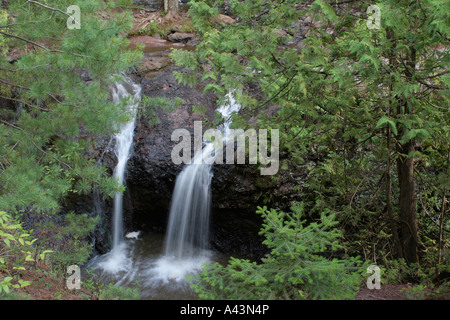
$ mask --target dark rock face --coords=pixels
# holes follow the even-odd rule
[[[217,107],[216,98],[213,94],[203,94],[203,84],[190,88],[178,83],[174,78],[173,70],[181,70],[178,66],[168,65],[154,73],[151,78],[144,76],[140,69],[134,71],[135,80],[142,84],[143,95],[172,98],[178,97],[184,100],[183,104],[172,112],[156,111],[160,123],[151,126],[143,116],[138,117],[135,130],[133,152],[127,164],[126,189],[123,200],[124,232],[139,230],[144,231],[165,232],[170,208],[171,199],[177,177],[185,164],[176,165],[172,162],[171,151],[178,141],[171,141],[172,132],[176,129],[185,128],[193,135],[194,121],[203,121],[203,130],[207,129],[207,120],[213,121]],[[284,208],[296,197],[296,191],[292,188],[300,183],[301,177],[293,177],[289,172],[280,170],[274,178],[270,176],[261,176],[258,166],[247,164],[214,164],[211,190],[212,196],[210,235],[210,247],[227,254],[258,259],[268,250],[262,244],[263,238],[258,235],[261,225],[261,217],[255,213],[256,207],[262,205]],[[103,212],[101,226],[95,233],[95,247],[99,253],[108,251],[112,216],[112,199],[104,201],[94,195],[90,200],[92,209]],[[113,148],[114,140],[102,137],[94,147],[93,156],[107,166],[112,173],[117,161]],[[193,113],[192,105],[202,105],[207,109],[204,116]],[[75,207],[87,207],[82,202]],[[285,155],[280,154],[280,163]],[[148,55],[155,56],[155,52]]]
[[[135,0],[132,2],[138,5],[142,5],[147,8],[153,9],[155,10],[162,9],[164,5],[163,2],[163,0]]]
[[[128,163],[127,187],[131,195],[131,200],[134,210],[133,223],[137,228],[161,231],[165,228],[171,198],[177,175],[183,168],[184,164],[176,165],[171,160],[171,150],[178,142],[171,141],[172,132],[176,129],[184,128],[193,133],[193,125],[195,120],[203,120],[200,116],[192,113],[192,105],[202,104],[208,109],[207,116],[213,117],[215,108],[215,97],[202,95],[201,89],[184,87],[177,83],[172,72],[176,67],[171,66],[159,72],[151,79],[142,79],[143,95],[171,98],[179,97],[184,100],[183,105],[173,112],[168,113],[157,111],[159,121],[157,125],[150,127],[147,120],[143,118],[139,119],[135,130],[134,145],[134,153]]]
[[[133,4],[134,3],[138,5],[142,5],[146,8],[148,8],[156,10],[163,9],[164,7],[164,1],[162,0],[133,0]],[[188,1],[189,0],[181,0],[179,3],[180,5],[185,6],[187,5]]]
[[[171,134],[175,129],[184,128],[193,134],[194,121],[203,120],[203,130],[207,129],[205,120],[213,120],[217,106],[215,96],[211,94],[204,94],[202,85],[192,88],[186,87],[176,82],[172,72],[180,67],[170,66],[156,73],[152,79],[142,78],[143,95],[173,98],[178,97],[184,100],[182,106],[169,113],[158,111],[159,123],[150,127],[146,119],[140,118],[137,123],[134,140],[134,152],[128,163],[127,184],[128,200],[132,208],[132,216],[128,219],[130,223],[129,228],[135,230],[150,230],[163,233],[167,223],[171,199],[177,176],[183,168],[185,164],[175,165],[171,159],[172,149],[179,141],[171,141]],[[292,187],[298,183],[295,179],[285,172],[279,171],[277,183],[270,176],[261,176],[257,165],[213,164],[212,192],[212,209],[210,238],[212,247],[225,253],[254,257],[261,257],[266,249],[261,245],[262,239],[258,234],[261,224],[261,219],[255,212],[257,206],[263,203],[263,194],[271,193],[270,204],[279,206],[289,204],[289,190],[296,197]],[[202,105],[206,107],[206,113],[203,117],[192,112],[192,105]]]

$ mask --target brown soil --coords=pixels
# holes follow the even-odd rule
[[[92,292],[83,288],[71,290],[67,289],[65,279],[61,280],[56,280],[45,270],[27,270],[22,272],[21,278],[26,281],[30,281],[32,284],[19,290],[19,297],[32,300],[98,300],[98,297]],[[411,283],[404,285],[381,285],[381,289],[375,289],[361,288],[354,300],[412,300],[407,295],[405,290],[412,287]],[[431,291],[427,291],[427,294],[422,298],[425,300],[450,300],[450,295],[433,295]]]
[[[397,285],[381,285],[380,289],[375,289],[361,288],[359,292],[355,298],[355,300],[414,300],[414,297],[411,293],[408,297],[407,291],[412,289],[413,285],[411,284],[401,284]],[[450,296],[447,294],[438,294],[431,290],[425,290],[422,297],[416,295],[415,299],[420,300],[450,300]]]
[[[67,289],[65,279],[60,280],[51,275],[44,264],[39,270],[30,270],[30,267],[26,270],[20,271],[20,279],[32,283],[28,286],[15,290],[18,294],[17,299],[36,300],[97,300],[98,298],[91,292],[82,288],[78,290],[77,289],[71,290]],[[7,275],[0,274],[0,278]]]
[[[380,289],[374,289],[362,288],[359,292],[355,298],[355,300],[407,300],[408,298],[403,290],[408,288],[408,285],[381,285]]]

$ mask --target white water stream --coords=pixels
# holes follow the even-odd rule
[[[184,280],[186,275],[199,272],[203,263],[213,260],[226,262],[226,258],[218,254],[208,250],[208,236],[211,194],[212,165],[205,163],[204,159],[214,153],[214,145],[206,142],[204,148],[195,154],[190,164],[187,164],[177,178],[172,199],[167,230],[165,238],[159,235],[150,233],[136,239],[123,241],[122,220],[122,194],[116,194],[114,205],[114,240],[113,249],[105,255],[94,258],[88,266],[101,271],[101,277],[107,281],[114,281],[117,285],[133,287],[138,286],[143,299],[189,299],[195,296],[189,286]],[[119,179],[123,179],[123,175],[130,151],[134,124],[134,120],[122,127],[120,133],[116,135],[118,162],[114,175]],[[234,99],[233,94],[229,93],[227,97],[228,102],[221,106],[218,110],[225,121],[222,129],[223,141],[226,143],[231,123],[231,113],[239,111],[240,107]],[[118,85],[114,95],[115,99],[120,98],[127,94]],[[135,104],[131,102],[131,108],[135,108]],[[133,96],[138,97],[135,90]]]
[[[137,109],[141,96],[141,87],[129,78],[124,78],[123,82],[114,84],[111,89],[112,98],[113,102],[118,103],[124,99],[128,99],[127,104],[127,110],[130,114],[131,120],[123,124],[117,125],[117,131],[114,135],[115,145],[114,151],[117,157],[117,163],[113,173],[113,176],[120,185],[123,185],[125,181],[125,172],[127,163],[131,153],[134,133]],[[128,270],[130,261],[127,257],[127,251],[125,247],[123,231],[123,192],[116,192],[114,198],[114,206],[112,226],[113,234],[113,239],[112,250],[106,256],[106,258],[97,266],[108,272],[114,273],[123,270]]]
[[[164,254],[160,260],[161,266],[166,266],[166,271],[175,268],[177,275],[183,275],[199,269],[203,263],[209,260],[210,253],[208,249],[208,234],[210,213],[211,193],[212,166],[211,161],[204,161],[214,153],[214,144],[207,142],[204,147],[196,153],[190,163],[185,166],[177,178],[172,199],[168,225],[165,241]],[[227,93],[227,102],[218,109],[225,121],[222,129],[223,141],[226,143],[231,123],[231,113],[239,111],[241,106],[236,103],[232,93]],[[172,272],[168,272],[167,276],[171,276]]]

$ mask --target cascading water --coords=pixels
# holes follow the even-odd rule
[[[114,84],[111,89],[112,97],[113,102],[118,103],[124,99],[128,99],[128,111],[133,119],[116,127],[118,132],[114,134],[115,146],[114,151],[117,157],[118,161],[114,170],[113,175],[116,180],[120,185],[124,184],[125,171],[127,162],[131,154],[137,108],[141,95],[141,87],[128,78],[124,78],[123,82]],[[109,252],[106,260],[102,262],[99,266],[107,271],[114,272],[125,269],[126,262],[127,258],[123,241],[123,192],[116,192],[114,199],[114,206],[112,226],[113,234],[113,243],[111,252]]]
[[[127,79],[125,85],[121,83],[115,83],[112,92],[112,100],[117,103],[123,98],[128,97],[132,94],[128,108],[128,110],[132,116],[132,120],[122,125],[114,136],[116,142],[115,151],[118,160],[113,176],[121,186],[124,182],[124,176],[127,162],[130,156],[133,139],[137,106],[140,96],[141,90],[140,86]],[[116,192],[114,199],[113,240],[113,250],[119,246],[123,238],[123,219],[122,215],[123,207],[123,192]],[[133,92],[129,92],[130,88]]]
[[[186,165],[177,178],[172,199],[163,257],[160,261],[160,270],[164,272],[168,278],[180,278],[191,269],[198,267],[208,258],[207,250],[211,194],[212,165],[204,162],[205,158],[215,153],[213,143],[206,143],[205,147],[195,154],[190,164]],[[223,141],[226,143],[231,123],[231,113],[239,111],[241,106],[235,102],[232,91],[226,95],[228,102],[224,104],[218,109],[225,121],[222,129]]]
[[[145,234],[137,240],[129,239],[121,242],[122,234],[121,229],[117,229],[118,246],[105,255],[94,258],[87,267],[92,266],[96,269],[101,269],[100,278],[108,282],[114,281],[116,285],[135,288],[139,287],[141,298],[146,299],[195,299],[196,295],[184,280],[186,275],[200,271],[203,263],[212,260],[225,262],[229,258],[218,253],[207,250],[210,206],[210,186],[212,178],[212,165],[201,161],[215,154],[214,143],[205,143],[204,148],[191,159],[191,163],[185,166],[177,179],[172,200],[168,229],[165,239],[162,235],[150,232]],[[235,102],[231,92],[227,97],[229,101],[218,109],[225,121],[222,131],[225,143],[231,122],[231,113],[239,111],[240,105]],[[117,214],[117,223],[121,225],[121,214]],[[120,197],[116,203],[120,207]],[[212,163],[211,157],[207,163]]]
[[[203,156],[210,153],[213,148],[213,144],[207,144],[206,147],[195,155],[191,163],[184,168],[177,178],[174,190],[169,217],[168,230],[166,234],[166,241],[164,251],[165,256],[172,256],[178,259],[190,257],[207,248],[210,204],[210,187],[212,176],[211,169],[211,165],[202,163]]]

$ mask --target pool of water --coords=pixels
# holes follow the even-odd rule
[[[148,233],[140,236],[136,239],[126,239],[116,250],[94,258],[88,263],[84,271],[84,276],[94,277],[98,280],[107,283],[111,282],[118,286],[139,288],[141,300],[174,300],[197,299],[196,293],[190,288],[190,284],[186,282],[185,277],[190,274],[194,274],[200,272],[203,263],[212,262],[226,263],[229,257],[220,253],[208,250],[203,250],[192,257],[180,259],[163,255],[164,234]]]

